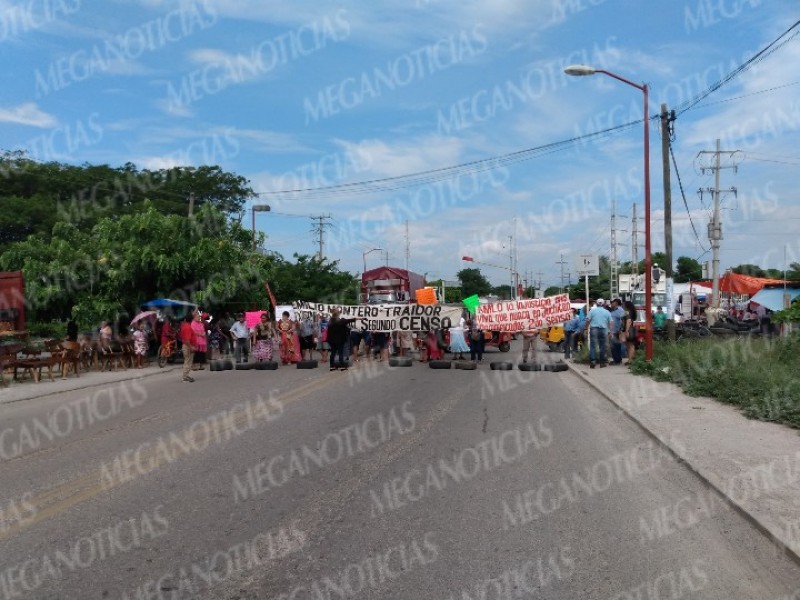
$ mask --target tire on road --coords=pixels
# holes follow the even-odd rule
[[[431,360],[428,364],[431,369],[451,369],[451,361],[447,360]]]
[[[411,367],[413,363],[412,358],[408,357],[390,357],[388,363],[390,367]]]
[[[455,369],[464,370],[476,370],[477,364],[473,362],[464,361],[454,362]]]
[[[313,369],[318,367],[318,360],[302,360],[297,363],[297,369]]]
[[[561,372],[568,371],[568,366],[564,363],[554,363],[552,364],[548,364],[544,365],[544,370],[551,372]]]
[[[255,363],[255,370],[278,370],[278,363],[273,361],[269,361],[267,362],[259,362]]]
[[[513,363],[504,361],[494,361],[490,363],[490,370],[513,370]]]
[[[544,370],[542,365],[538,363],[519,363],[517,368],[521,371],[534,371],[536,372]]]
[[[244,363],[236,363],[235,366],[235,370],[252,370],[255,364],[247,362],[242,362]]]
[[[212,371],[221,371],[225,370],[224,367],[224,361],[218,360],[213,360],[209,362],[209,370]]]
[[[221,361],[223,370],[233,370],[234,368],[234,363],[231,359],[226,359]]]

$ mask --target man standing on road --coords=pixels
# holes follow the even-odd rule
[[[526,331],[522,331],[523,342],[522,357],[522,362],[527,364],[529,354],[531,357],[533,363],[537,362],[537,344],[538,330],[530,330]]]
[[[589,332],[590,336],[589,346],[590,368],[594,369],[598,357],[601,368],[606,367],[607,363],[606,350],[608,340],[609,330],[612,320],[611,313],[605,307],[605,302],[601,297],[596,301],[596,305],[589,311],[586,321],[585,330]],[[595,350],[596,344],[599,346],[599,358]]]
[[[584,318],[579,313],[574,312],[572,319],[566,322],[563,327],[565,336],[565,359],[570,359],[572,354],[575,350],[576,339],[580,331],[582,331],[584,323]]]
[[[625,313],[620,299],[615,298],[611,303],[610,313],[612,320],[612,326],[610,331],[611,335],[610,341],[612,361],[614,365],[622,365],[624,342],[620,341],[619,336],[622,326],[622,318]]]
[[[194,380],[189,374],[192,369],[194,354],[194,332],[192,328],[193,315],[189,312],[184,319],[181,325],[180,332],[180,337],[182,342],[183,364],[182,380],[185,382],[194,382]]]
[[[230,327],[230,333],[234,348],[234,353],[236,363],[242,362],[242,354],[244,354],[244,362],[248,362],[249,359],[248,344],[249,333],[245,321],[245,315],[241,312],[238,316],[238,320]]]

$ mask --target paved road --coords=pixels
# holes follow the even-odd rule
[[[341,372],[295,370],[201,373],[194,384],[180,383],[177,373],[0,407],[0,598],[451,598],[646,599],[660,598],[783,599],[800,590],[800,569],[623,416],[570,373],[491,372],[485,363],[477,372],[431,370],[419,364],[396,370],[376,363]]]

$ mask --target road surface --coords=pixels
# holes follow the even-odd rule
[[[199,372],[193,384],[181,382],[178,372],[0,406],[0,598],[403,598],[475,599],[514,598],[650,600],[654,598],[763,599],[800,598],[800,568],[629,420],[570,373],[491,372],[487,360],[514,357],[491,352],[477,371],[434,370],[416,362],[412,368],[389,368],[383,363],[364,363],[348,371],[306,370]]]

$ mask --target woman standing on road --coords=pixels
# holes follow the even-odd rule
[[[253,329],[251,333],[253,348],[253,356],[257,362],[267,362],[272,361],[273,355],[273,339],[274,333],[272,325],[269,320],[268,313],[265,312],[260,315],[260,321]]]
[[[205,370],[204,365],[206,361],[206,354],[208,346],[206,330],[206,326],[202,319],[202,314],[196,311],[191,326],[193,334],[195,350],[194,357],[194,363],[193,370]]]
[[[627,352],[627,360],[624,364],[629,366],[634,357],[636,350],[636,330],[634,324],[637,317],[637,311],[635,305],[630,301],[624,301],[624,307],[626,312],[622,319],[622,326],[620,332],[620,341],[626,344]]]
[[[287,311],[283,311],[281,320],[277,324],[277,330],[280,335],[280,341],[279,345],[282,364],[286,365],[292,363],[296,363],[300,360],[301,354],[296,322],[290,319],[290,313]]]

